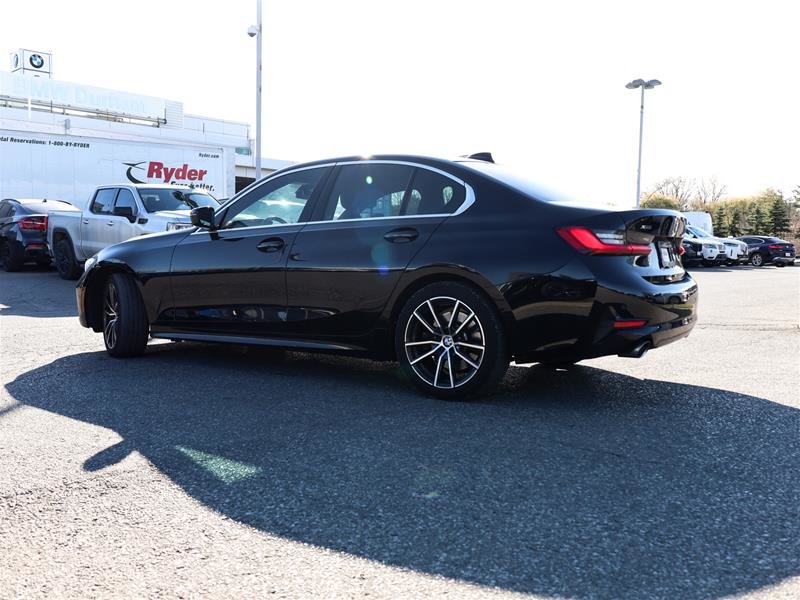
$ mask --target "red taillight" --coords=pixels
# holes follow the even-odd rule
[[[613,324],[614,329],[619,329],[636,328],[644,326],[648,322],[645,320],[616,320]]]
[[[24,230],[47,231],[48,216],[32,216],[30,217],[26,217],[18,221],[19,227]]]
[[[783,247],[782,245],[778,244],[772,244],[768,245],[768,248],[773,249],[782,249]]]
[[[615,243],[608,243],[602,240],[590,229],[583,227],[565,227],[557,230],[558,234],[575,249],[585,254],[616,255],[648,255],[651,250],[650,245],[637,244]]]
[[[678,252],[679,256],[682,256],[686,251],[685,249],[682,245],[678,247]]]

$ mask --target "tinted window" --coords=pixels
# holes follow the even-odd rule
[[[90,209],[94,214],[110,214],[112,213],[114,201],[117,190],[116,188],[110,188],[98,190]]]
[[[259,226],[299,222],[307,203],[321,180],[328,167],[314,168],[288,174],[266,182],[254,189],[228,209],[221,227],[229,228]]]
[[[128,207],[132,209],[134,214],[138,213],[136,202],[134,197],[131,191],[124,188],[120,190],[116,200],[115,207]]]
[[[194,190],[184,189],[154,188],[140,188],[139,193],[146,211],[150,213],[161,211],[182,210],[190,210],[199,206],[211,206],[216,208],[220,205],[211,195]]]
[[[9,216],[11,211],[11,203],[7,201],[2,201],[4,202],[0,202],[0,218],[4,218]]]
[[[415,215],[452,213],[462,204],[465,198],[465,189],[453,180],[438,173],[421,168],[416,171],[406,206],[403,212],[404,215]]]
[[[400,215],[402,204],[413,170],[411,166],[376,163],[345,165],[340,170],[333,188],[326,202],[323,220],[364,219],[396,216]]]

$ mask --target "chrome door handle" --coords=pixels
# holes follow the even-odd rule
[[[383,235],[385,240],[394,243],[406,243],[414,241],[418,237],[419,233],[416,229],[407,227],[405,228],[400,228],[392,230]]]
[[[88,219],[84,219],[82,222],[87,225],[89,224],[89,220]]]
[[[114,225],[114,221],[108,221],[107,224],[108,226],[112,226]]]
[[[280,251],[285,245],[284,241],[280,238],[268,238],[263,240],[257,245],[257,249],[263,252],[270,253]]]

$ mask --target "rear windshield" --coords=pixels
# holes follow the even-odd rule
[[[179,189],[157,188],[145,188],[138,189],[146,211],[150,213],[161,211],[180,210],[188,210],[199,207],[208,206],[215,208],[219,207],[219,202],[209,194],[196,190]]]
[[[572,203],[572,199],[565,194],[548,188],[530,178],[526,175],[496,164],[482,161],[466,161],[459,164],[477,171],[538,200],[550,203]]]

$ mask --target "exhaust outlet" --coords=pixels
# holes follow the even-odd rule
[[[618,356],[622,357],[633,358],[640,358],[644,356],[653,346],[651,341],[645,340],[637,345],[631,350],[627,352],[618,354]]]

